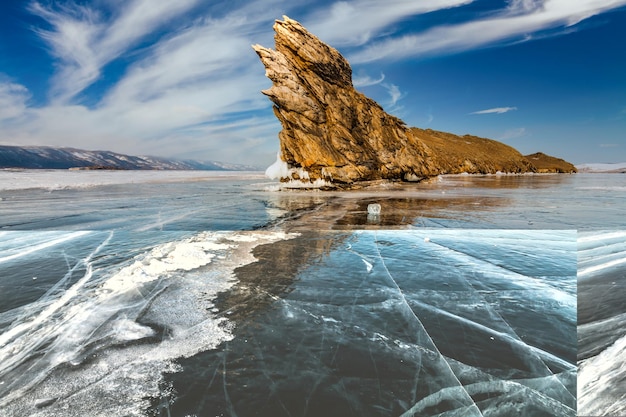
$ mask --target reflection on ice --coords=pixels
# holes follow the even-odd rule
[[[403,228],[476,228],[597,230],[601,228],[620,228],[623,224],[623,208],[626,201],[622,176],[610,174],[544,175],[493,175],[441,176],[435,180],[417,183],[376,182],[359,190],[343,191],[270,191],[274,183],[266,181],[261,173],[235,173],[200,171],[191,172],[169,171],[32,171],[0,172],[0,201],[3,211],[0,228],[11,230],[132,230],[140,231],[161,230],[248,230],[269,225],[280,225],[296,231],[319,230],[349,230]],[[380,213],[368,213],[369,204],[380,205]]]
[[[234,338],[217,349],[181,360],[182,371],[169,375],[174,394],[168,413],[174,416],[196,415],[323,416],[485,416],[576,416],[576,318],[575,301],[576,233],[571,231],[530,232],[425,230],[421,231],[381,231],[342,233],[304,233],[298,238],[255,248],[257,262],[237,269],[238,284],[218,298],[216,305],[235,323]]]
[[[623,226],[623,208],[626,203],[622,176],[606,174],[579,174],[575,175],[485,175],[446,175],[432,181],[414,184],[398,183],[378,183],[362,189],[345,192],[302,192],[297,191],[274,193],[268,197],[270,204],[287,211],[287,226],[292,230],[346,230],[406,228],[471,228],[596,230],[600,228],[617,228]],[[367,211],[370,204],[379,204],[381,208],[380,214],[373,215]],[[311,210],[301,210],[307,201]]]

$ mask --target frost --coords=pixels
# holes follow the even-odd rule
[[[313,188],[332,187],[333,184],[325,180],[321,179],[317,179],[313,181],[306,182],[298,180],[293,180],[280,184],[280,188],[291,189],[308,189]]]
[[[276,161],[269,167],[265,170],[265,175],[271,179],[290,180],[279,188],[318,188],[331,185],[328,181],[320,179],[313,180],[312,182],[308,171],[301,167],[293,167],[283,160],[279,152]],[[326,173],[322,168],[322,174],[326,177],[331,177]]]
[[[270,166],[265,170],[265,175],[271,179],[278,179],[291,177],[290,176],[289,168],[288,164],[281,159],[280,153],[278,153],[276,161]]]

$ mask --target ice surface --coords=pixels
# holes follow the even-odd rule
[[[148,398],[160,396],[162,373],[178,369],[173,360],[210,349],[231,338],[231,324],[215,309],[214,300],[217,294],[230,288],[234,283],[233,270],[254,260],[250,252],[257,245],[293,237],[282,232],[254,232],[249,237],[237,233],[215,232],[198,233],[187,238],[158,245],[121,266],[102,272],[94,269],[100,259],[111,256],[122,248],[113,242],[125,243],[124,235],[95,233],[103,239],[87,257],[76,261],[59,282],[69,282],[67,276],[82,269],[85,273],[65,290],[52,290],[35,302],[3,314],[0,323],[10,317],[12,321],[0,336],[0,407],[6,416],[36,415],[40,416],[139,415],[148,404]]]
[[[260,227],[279,216],[280,212],[265,202],[271,193],[264,190],[269,181],[260,173],[242,173],[215,171],[55,171],[32,172],[16,172],[15,188],[2,190],[3,185],[0,179],[0,199],[3,214],[0,218],[0,228],[7,230],[132,230],[140,231],[171,230],[187,231],[192,230],[248,230]],[[64,183],[60,188],[56,183]]]
[[[224,178],[238,179],[245,178],[251,178],[259,180],[263,178],[262,173],[252,172],[222,171],[132,171],[80,170],[76,171],[62,170],[0,170],[0,191],[34,189],[59,190],[71,188],[85,188],[109,185],[134,183],[139,184],[175,182],[185,182],[212,181]]]
[[[578,239],[579,252],[578,295],[578,408],[580,415],[626,415],[626,390],[623,385],[626,374],[623,364],[626,360],[626,329],[623,324],[626,319],[626,306],[624,302],[624,294],[626,290],[626,231],[612,231],[582,232]]]
[[[295,239],[278,242],[257,252],[258,262],[237,270],[238,283],[216,303],[236,325],[233,338],[218,349],[181,360],[182,371],[168,376],[175,393],[167,410],[171,415],[346,416],[576,416],[576,309],[575,305],[576,233],[572,231],[478,231],[429,230],[425,231],[378,231],[303,233]]]
[[[0,199],[3,210],[0,227],[6,230],[216,230],[248,230],[279,222],[294,230],[376,229],[403,228],[476,228],[598,230],[605,228],[619,229],[623,224],[623,208],[626,203],[626,189],[620,175],[610,174],[487,176],[444,176],[417,184],[380,182],[357,191],[290,190],[284,187],[323,187],[328,185],[322,180],[312,183],[296,181],[292,184],[269,181],[260,173],[240,173],[208,171],[125,171],[114,172],[77,171],[0,171]],[[381,213],[373,218],[368,216],[368,204],[381,204]]]
[[[67,242],[87,234],[88,232],[81,231],[69,233],[63,232],[56,232],[44,233],[38,237],[37,241],[33,243],[30,239],[22,240],[23,236],[12,234],[5,232],[0,232],[0,263],[6,262],[26,256],[30,255],[61,243]]]
[[[617,416],[626,414],[626,394],[623,382],[626,376],[622,364],[626,362],[626,337],[621,337],[599,354],[589,359],[581,361],[578,371],[578,408],[581,415],[598,415]]]
[[[290,178],[290,173],[288,164],[281,159],[280,152],[277,155],[276,161],[270,166],[266,169],[265,174],[268,178],[273,179]]]

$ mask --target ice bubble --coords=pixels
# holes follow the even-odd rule
[[[381,205],[376,203],[372,203],[374,204],[368,204],[367,210],[369,215],[370,214],[375,215],[379,215],[381,211]]]
[[[35,403],[35,407],[38,408],[43,408],[51,405],[55,402],[56,402],[58,398],[45,398],[41,399],[38,399]]]

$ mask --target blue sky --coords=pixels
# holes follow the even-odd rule
[[[411,126],[482,136],[503,141],[524,153],[542,151],[575,162],[626,162],[626,0],[356,0],[352,1],[252,0],[145,0],[39,1],[5,0],[0,3],[0,144],[65,146],[110,150],[122,153],[224,161],[265,166],[275,161],[280,125],[272,113],[270,101],[259,92],[271,84],[250,44],[273,47],[273,21],[285,15],[297,20],[324,41],[337,48],[352,64],[355,87]]]

